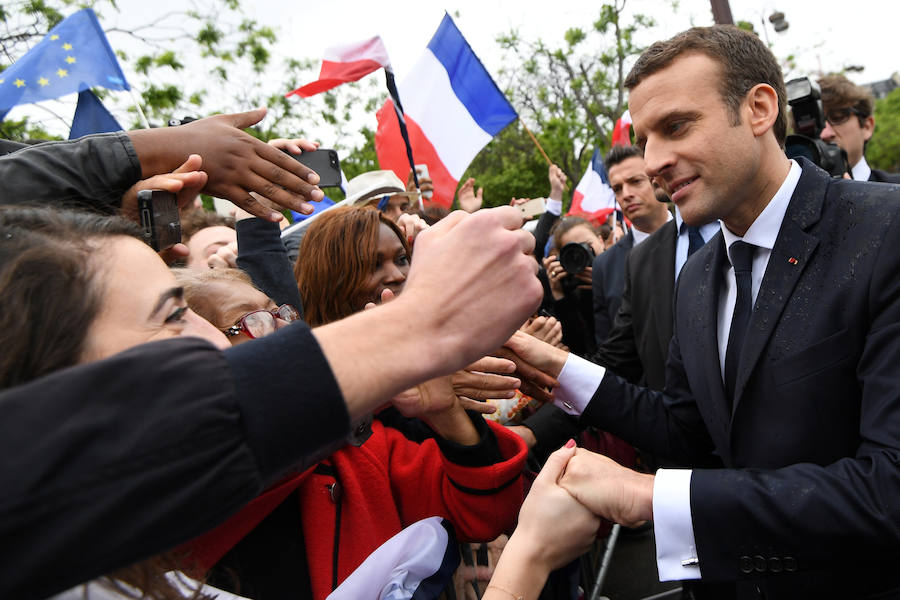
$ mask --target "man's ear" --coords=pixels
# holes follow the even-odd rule
[[[759,83],[749,90],[745,99],[744,110],[754,136],[759,137],[772,128],[778,116],[779,110],[778,97],[776,91],[769,84]]]
[[[873,135],[875,122],[874,117],[870,115],[870,116],[865,119],[861,125],[864,141],[869,141]]]

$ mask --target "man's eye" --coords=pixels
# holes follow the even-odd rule
[[[685,121],[674,121],[676,122],[668,123],[667,130],[670,135],[675,134],[682,130],[685,124]]]
[[[189,310],[187,306],[181,307],[172,312],[165,320],[165,324],[176,323],[183,323],[186,312]]]

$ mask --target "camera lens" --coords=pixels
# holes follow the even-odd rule
[[[572,242],[564,245],[560,251],[559,258],[560,264],[567,273],[572,274],[576,274],[582,271],[591,264],[595,255],[591,246],[585,242],[580,243]]]

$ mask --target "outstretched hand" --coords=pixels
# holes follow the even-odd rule
[[[567,465],[576,452],[575,443],[570,440],[569,444],[550,455],[534,482],[521,508],[517,526],[499,559],[494,575],[484,596],[485,600],[514,597],[537,597],[549,573],[585,553],[595,540],[601,522],[593,513],[575,499],[558,483],[568,469]]]
[[[569,352],[553,346],[521,331],[516,331],[507,341],[503,347],[510,352],[501,355],[514,361],[517,365],[526,364],[534,372],[540,373],[540,381],[550,381],[552,385],[558,385],[556,379],[559,375],[568,358]]]
[[[567,177],[560,167],[552,163],[549,168],[548,176],[550,184],[550,191],[549,198],[555,200],[561,201],[563,196],[567,180]]]
[[[267,109],[262,108],[242,113],[218,115],[197,120],[182,126],[128,132],[141,164],[143,175],[147,177],[172,170],[192,153],[202,156],[203,170],[209,177],[202,190],[208,194],[227,199],[256,216],[272,221],[282,220],[282,214],[266,207],[249,194],[254,192],[283,208],[307,214],[314,209],[308,202],[321,200],[325,195],[317,186],[320,178],[312,170],[275,148],[255,138],[242,130],[256,124],[264,118]]]
[[[608,457],[585,450],[579,449],[569,462],[565,473],[559,482],[572,496],[594,513],[616,523],[631,527],[638,525],[652,518],[652,500],[654,476],[637,472],[620,465]]]
[[[481,186],[476,193],[474,184],[475,182],[474,178],[468,178],[459,189],[457,196],[459,205],[461,209],[467,212],[472,213],[480,209],[483,204],[483,189]]]

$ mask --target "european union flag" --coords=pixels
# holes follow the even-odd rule
[[[79,97],[70,132],[69,139],[74,139],[91,134],[118,131],[123,129],[115,119],[106,109],[101,102],[91,90],[87,89],[79,92]]]
[[[130,90],[129,86],[94,12],[88,7],[71,15],[48,32],[44,39],[8,68],[0,73],[0,120],[11,107],[51,99],[97,86],[118,90]]]

